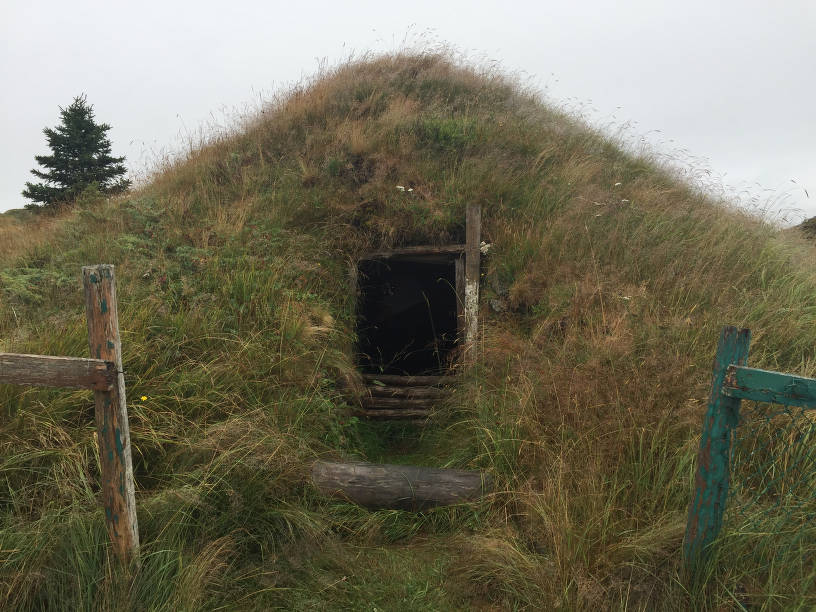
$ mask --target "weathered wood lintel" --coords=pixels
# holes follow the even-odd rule
[[[69,357],[6,353],[0,353],[0,383],[66,388],[89,389],[104,391],[112,388],[116,377],[116,368],[114,362],[101,360]]]
[[[736,399],[744,399],[807,408],[816,408],[816,379],[803,377],[771,371],[734,365],[728,368],[723,385],[722,391],[725,396]]]
[[[465,252],[466,245],[462,244],[452,244],[450,245],[426,245],[403,247],[367,253],[361,256],[361,260],[384,259],[401,256],[420,255],[456,255]]]

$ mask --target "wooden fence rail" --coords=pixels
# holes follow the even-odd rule
[[[711,392],[707,412],[704,419],[695,479],[695,488],[690,505],[684,545],[684,554],[687,567],[693,571],[708,556],[720,530],[727,501],[730,481],[731,442],[734,431],[740,424],[740,409],[742,399],[808,409],[816,408],[816,379],[746,367],[750,338],[750,330],[727,326],[722,330],[715,359]]]
[[[121,354],[114,272],[113,265],[97,265],[82,268],[90,351],[93,359],[66,357],[0,353],[0,383],[90,389],[94,391],[96,425],[101,467],[101,492],[105,515],[106,526],[116,554],[124,562],[135,561],[138,565],[139,539],[129,429]]]
[[[101,360],[65,357],[19,354],[0,353],[0,383],[53,387],[62,387],[106,391],[112,386],[115,376],[115,363]]]

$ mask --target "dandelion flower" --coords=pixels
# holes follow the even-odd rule
[[[149,398],[146,396],[141,396],[140,399],[141,401],[145,401]]]

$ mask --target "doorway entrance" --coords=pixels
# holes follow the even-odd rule
[[[357,266],[358,292],[357,324],[359,366],[364,374],[411,376],[443,375],[450,369],[453,350],[459,341],[461,326],[461,298],[457,287],[457,268],[461,268],[461,248],[449,252],[424,253],[395,251],[391,253],[373,254],[361,260]]]

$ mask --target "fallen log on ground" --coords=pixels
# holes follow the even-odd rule
[[[416,511],[438,506],[451,505],[475,500],[492,489],[492,480],[490,476],[476,471],[430,468],[404,465],[374,464],[361,462],[347,463],[323,462],[315,462],[312,472],[313,481],[319,490],[326,495],[351,501],[365,507],[397,509]]]

